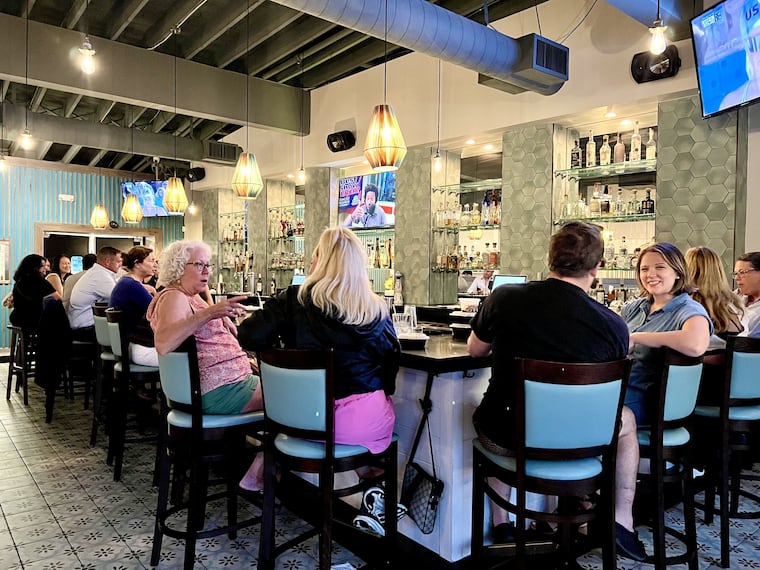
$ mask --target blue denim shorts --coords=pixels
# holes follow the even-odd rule
[[[203,411],[207,414],[223,415],[238,414],[249,402],[259,382],[259,377],[252,374],[242,380],[234,383],[224,385],[214,389],[202,396]]]

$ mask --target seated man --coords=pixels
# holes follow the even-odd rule
[[[108,302],[112,291],[116,283],[116,272],[122,264],[121,253],[118,249],[110,246],[104,246],[99,249],[97,256],[97,262],[78,280],[73,289],[67,314],[72,331],[72,336],[74,340],[95,342],[94,319],[91,306],[97,302]]]
[[[493,374],[483,400],[474,413],[473,422],[480,441],[490,452],[510,456],[514,443],[511,439],[512,431],[507,427],[514,423],[511,398],[514,375],[514,358],[518,357],[563,362],[601,362],[618,360],[628,355],[629,337],[627,327],[620,317],[588,296],[587,291],[600,266],[604,245],[598,227],[582,222],[569,222],[551,237],[548,260],[550,271],[547,279],[513,287],[506,285],[498,288],[485,299],[478,313],[472,320],[472,332],[468,340],[468,352],[474,356],[486,356],[493,351]],[[642,562],[647,554],[633,527],[632,509],[639,457],[635,420],[631,411],[624,406],[616,462],[616,540],[619,554]],[[498,542],[509,542],[510,528],[505,510],[492,504],[494,534]],[[512,489],[495,479],[489,479],[490,486],[507,496]]]

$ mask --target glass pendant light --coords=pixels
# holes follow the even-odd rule
[[[658,0],[657,9],[657,16],[649,30],[652,35],[650,42],[650,52],[655,55],[658,55],[663,53],[667,47],[667,40],[665,33],[668,27],[663,25],[663,21],[661,17],[660,8],[660,1]]]
[[[80,59],[80,68],[83,73],[90,75],[95,72],[95,65],[94,56],[96,52],[93,48],[88,35],[85,35],[81,45],[78,49],[81,56]]]
[[[125,223],[132,224],[137,224],[143,219],[143,213],[138,197],[134,194],[128,194],[124,202],[121,212],[121,216]]]
[[[167,211],[170,215],[183,215],[188,205],[188,201],[182,181],[177,177],[175,171],[175,176],[170,177],[167,182],[167,186],[164,197],[164,204]],[[171,30],[174,35],[174,108],[175,116],[177,113],[177,36],[180,31],[177,26]],[[176,145],[176,133],[174,139],[175,163],[177,158]]]
[[[433,157],[433,168],[436,173],[441,172],[443,166],[443,162],[440,150],[440,133],[441,111],[441,61],[439,58],[438,63],[438,82],[437,105],[437,143],[436,150]]]
[[[94,229],[104,229],[109,226],[110,217],[108,212],[105,207],[102,196],[102,186],[103,182],[102,177],[102,172],[99,172],[99,178],[98,183],[99,189],[100,201],[93,209],[90,219],[90,223]]]
[[[301,158],[300,167],[296,174],[296,184],[300,185],[304,185],[306,180],[306,175],[304,167],[304,111],[303,106],[304,100],[303,91],[304,87],[303,78],[303,64],[302,57],[300,54],[297,62],[300,68],[300,107],[299,111],[300,127]]]
[[[3,153],[3,148],[4,130],[6,117],[5,114],[5,100],[3,99],[0,103],[0,118],[2,118],[2,122],[0,122],[0,172],[4,171],[6,166],[6,162],[5,157]]]
[[[387,103],[386,95],[387,87],[387,47],[388,13],[387,0],[385,0],[385,40],[383,104],[374,107],[364,147],[364,155],[374,171],[379,172],[397,170],[401,165],[407,153],[407,149],[393,106]]]

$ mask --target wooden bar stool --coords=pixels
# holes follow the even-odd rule
[[[21,327],[9,324],[8,328],[11,332],[10,355],[7,382],[7,400],[10,400],[14,375],[16,378],[15,393],[23,389],[23,399],[24,405],[28,405],[28,384],[31,376],[36,375],[36,354],[37,334],[30,331],[24,331]]]
[[[104,403],[110,398],[113,381],[113,371],[116,358],[111,349],[111,342],[106,313],[108,303],[97,303],[92,306],[97,341],[100,348],[96,369],[96,378],[93,393],[93,417],[91,431],[90,445],[95,446],[99,427],[106,417]]]

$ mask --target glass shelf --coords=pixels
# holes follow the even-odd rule
[[[268,240],[274,242],[283,241],[287,241],[291,242],[305,239],[303,235],[294,235],[292,236],[285,236],[269,237]]]
[[[245,239],[233,239],[231,240],[221,240],[219,243],[223,245],[236,245],[245,243]]]
[[[502,179],[491,179],[475,182],[457,184],[433,187],[433,191],[457,192],[460,193],[475,192],[494,189],[495,188],[501,189],[502,185]]]
[[[479,230],[490,230],[488,229],[497,230],[501,227],[497,224],[488,224],[486,225],[482,224],[480,225],[469,225],[447,226],[437,226],[432,228],[432,232],[436,232],[457,233],[462,231]]]
[[[651,221],[655,220],[655,214],[636,214],[632,215],[615,215],[590,217],[562,218],[555,220],[555,225],[563,224],[563,223],[571,221],[580,221],[599,224],[614,222],[630,222]]]
[[[657,159],[650,160],[628,161],[620,163],[613,163],[609,165],[558,170],[555,171],[555,176],[565,177],[576,180],[637,173],[655,172]]]

